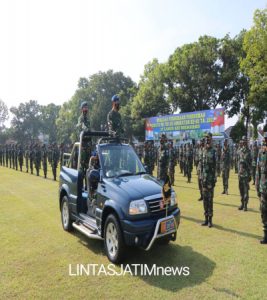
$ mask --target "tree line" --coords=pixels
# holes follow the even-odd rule
[[[198,41],[184,45],[175,49],[166,62],[161,63],[155,58],[146,64],[138,84],[122,73],[111,70],[104,72],[99,72],[88,77],[79,79],[77,89],[71,99],[59,106],[52,103],[45,106],[39,105],[37,101],[32,100],[11,108],[12,117],[10,129],[3,126],[9,112],[3,101],[0,101],[0,117],[1,141],[11,137],[18,141],[23,140],[36,139],[39,133],[47,134],[50,141],[64,142],[66,143],[75,141],[78,137],[78,133],[75,127],[80,113],[79,106],[82,101],[88,101],[90,122],[93,129],[98,130],[105,128],[107,114],[111,107],[111,96],[118,93],[121,100],[121,112],[126,134],[130,138],[134,136],[140,139],[144,139],[144,119],[149,117],[170,114],[177,111],[186,112],[207,109],[213,109],[220,106],[225,108],[226,114],[230,117],[239,114],[241,118],[236,125],[238,129],[233,132],[242,134],[248,130],[249,124],[253,125],[255,137],[257,133],[257,126],[266,118],[267,105],[267,9],[254,11],[254,23],[251,29],[247,31],[243,30],[236,36],[232,38],[227,34],[221,39],[206,35],[199,37]]]

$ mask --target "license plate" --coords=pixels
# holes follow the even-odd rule
[[[159,232],[163,233],[166,233],[172,231],[175,227],[174,219],[168,219],[170,220],[162,221],[161,224],[161,231]]]

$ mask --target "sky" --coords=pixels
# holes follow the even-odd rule
[[[80,77],[88,77],[97,72],[111,69],[122,72],[137,82],[143,72],[145,64],[155,58],[164,63],[177,47],[196,41],[200,36],[205,34],[221,38],[228,33],[233,37],[243,29],[249,29],[253,23],[253,13],[257,8],[262,9],[266,7],[267,0],[121,0],[0,0],[0,98],[10,107],[31,100],[36,100],[41,104],[55,103],[60,104],[70,99],[75,92]],[[228,125],[232,125],[233,121],[227,120]]]

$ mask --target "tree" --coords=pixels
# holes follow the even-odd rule
[[[241,67],[243,71],[249,78],[250,91],[249,98],[249,103],[266,114],[267,108],[267,8],[261,10],[256,10],[254,14],[254,24],[252,28],[245,33],[243,45],[243,50],[245,51],[245,55],[241,61]]]
[[[56,119],[58,118],[60,107],[59,105],[55,105],[54,103],[51,103],[45,106],[41,106],[40,111],[41,109],[40,121],[41,119],[42,125],[42,133],[47,134],[49,137],[49,141],[50,143],[56,141],[57,139],[57,132]]]
[[[37,138],[42,129],[42,124],[40,116],[41,114],[41,108],[39,104],[35,100],[31,100],[25,103],[20,103],[18,107],[11,107],[10,111],[13,115],[11,122],[11,126],[14,131],[14,137],[17,141],[22,142],[33,140]]]
[[[145,118],[156,116],[169,114],[171,111],[171,106],[168,100],[166,81],[167,68],[166,64],[160,64],[157,59],[154,59],[146,65],[145,64],[144,73],[141,77],[137,92],[133,99],[131,106],[131,116],[133,120],[133,131],[134,135],[139,137],[140,139],[144,139],[145,133]]]
[[[219,40],[213,37],[204,36],[199,38],[198,42],[187,44],[177,48],[173,54],[170,57],[168,62],[170,79],[168,84],[170,97],[174,107],[179,107],[182,112],[186,112],[214,108],[219,104],[219,99],[218,90],[219,86],[218,81],[218,73],[221,66],[218,57]]]
[[[237,143],[241,140],[242,136],[246,136],[246,128],[243,121],[239,119],[233,127],[231,131],[230,136],[235,143]]]
[[[81,77],[78,83],[78,88],[75,93],[69,101],[64,103],[59,112],[59,116],[56,122],[57,124],[58,135],[59,141],[74,141],[78,139],[79,131],[75,128],[80,114],[80,105],[82,101],[87,101],[89,108],[89,116],[91,128],[95,130],[99,130],[106,126],[108,113],[111,108],[111,99],[114,94],[119,94],[122,109],[129,102],[132,96],[133,88],[136,86],[130,77],[126,77],[122,72],[114,72],[110,70],[106,72],[99,72],[90,76],[88,79]]]
[[[9,115],[8,113],[8,109],[5,103],[0,98],[0,130],[3,129],[4,123],[4,122],[8,120]]]

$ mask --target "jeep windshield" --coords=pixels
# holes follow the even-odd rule
[[[145,174],[146,172],[141,162],[133,149],[128,145],[111,145],[113,144],[99,147],[101,165],[102,167],[104,176],[108,178],[117,177]]]

